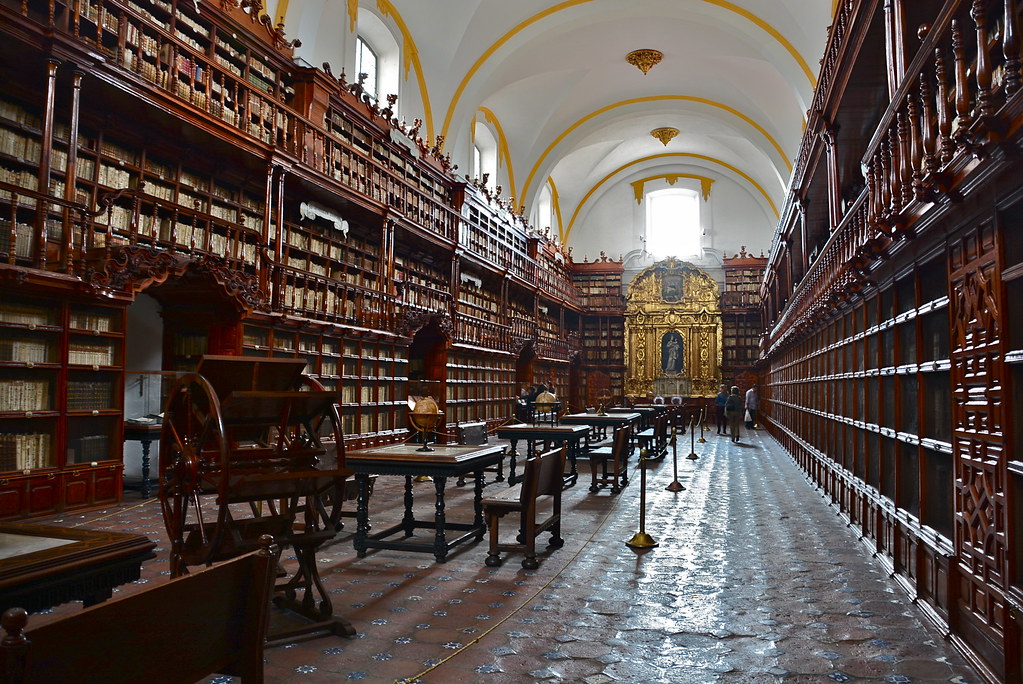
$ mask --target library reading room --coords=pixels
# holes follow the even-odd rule
[[[0,0],[0,681],[13,684],[310,683],[827,684],[831,682],[1023,684],[1023,0]]]

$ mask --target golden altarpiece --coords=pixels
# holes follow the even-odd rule
[[[627,370],[625,393],[631,396],[711,396],[716,393],[720,382],[722,331],[719,290],[717,282],[705,272],[692,264],[671,257],[649,267],[638,274],[629,286],[626,301],[625,328],[625,351]]]

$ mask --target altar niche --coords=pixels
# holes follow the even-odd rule
[[[679,332],[675,331],[671,331],[664,334],[661,340],[661,361],[663,374],[669,376],[679,376],[683,370],[683,358],[684,342]]]
[[[625,389],[627,395],[645,396],[651,393],[663,396],[712,396],[717,392],[720,375],[722,327],[718,284],[711,276],[694,265],[672,258],[668,258],[642,271],[631,283],[628,290],[625,320],[625,338],[627,371]]]

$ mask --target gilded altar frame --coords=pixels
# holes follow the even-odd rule
[[[718,284],[710,275],[692,264],[669,257],[644,270],[635,277],[628,288],[625,319],[625,353],[627,369],[625,393],[632,396],[645,396],[655,392],[655,384],[684,382],[691,387],[690,396],[714,396],[718,391],[722,353],[722,322]],[[680,352],[680,365],[664,366],[676,361],[672,349]],[[667,380],[656,383],[660,377]],[[676,344],[680,336],[682,345]]]

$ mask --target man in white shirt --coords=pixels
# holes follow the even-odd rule
[[[753,430],[756,426],[757,411],[759,402],[758,393],[758,384],[753,384],[751,388],[746,391],[745,398],[745,408],[748,412],[750,417],[746,423],[746,427]]]

